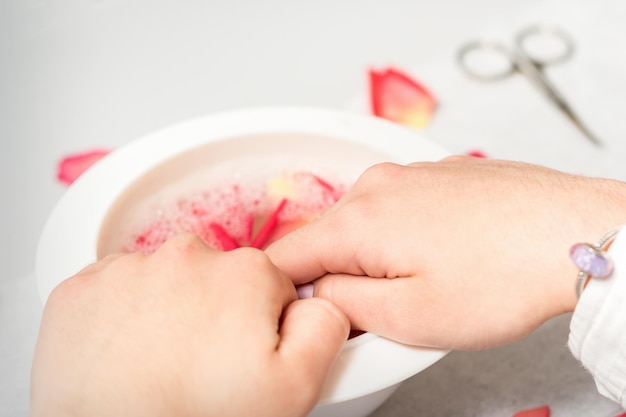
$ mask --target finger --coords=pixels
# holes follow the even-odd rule
[[[307,283],[328,273],[344,273],[356,275],[363,275],[363,271],[358,263],[355,248],[361,248],[354,239],[355,235],[351,233],[352,227],[348,224],[339,224],[344,216],[334,211],[327,215],[286,235],[266,249],[266,253],[274,264],[288,275],[295,284]],[[336,233],[337,229],[345,233]]]
[[[205,254],[213,254],[218,253],[218,251],[209,247],[200,237],[192,233],[181,233],[171,237],[167,240],[153,253],[153,257],[158,257],[166,254],[169,256],[174,256],[179,259],[183,259],[187,257],[192,257],[198,254],[203,254],[203,256],[208,256]]]
[[[251,248],[239,248],[231,251],[219,254],[219,269],[227,272],[227,276],[217,277],[214,281],[213,291],[216,287],[221,289],[221,299],[229,305],[238,306],[225,314],[235,314],[243,313],[260,326],[270,323],[268,327],[276,336],[276,325],[287,306],[297,299],[297,293],[293,283],[288,276],[274,265],[263,251]],[[211,268],[207,266],[205,270],[218,270],[214,263]]]
[[[279,355],[287,362],[291,375],[298,381],[306,380],[310,386],[321,388],[325,378],[333,363],[347,339],[350,328],[347,317],[335,306],[327,300],[319,299],[296,300],[285,310],[280,331]]]
[[[329,300],[339,308],[349,319],[353,330],[365,330],[400,342],[425,346],[433,346],[436,342],[428,338],[434,334],[427,329],[434,324],[428,319],[436,309],[435,304],[430,301],[428,283],[424,280],[413,278],[397,278],[393,279],[356,276],[339,274],[328,275],[314,282],[314,296]],[[429,312],[427,317],[421,312]]]

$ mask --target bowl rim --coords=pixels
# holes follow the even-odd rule
[[[264,107],[226,111],[202,116],[171,125],[140,137],[118,148],[96,163],[71,185],[53,209],[41,233],[37,248],[35,271],[39,293],[44,304],[55,285],[95,260],[100,227],[112,205],[127,187],[144,174],[161,163],[193,148],[226,138],[252,134],[299,133],[325,136],[353,142],[387,153],[393,157],[392,162],[405,164],[419,160],[432,162],[450,154],[417,132],[377,117],[344,111],[305,107]],[[404,345],[370,333],[348,340],[329,374],[317,405],[331,404],[360,397],[399,383],[426,368],[446,355],[448,351]],[[57,256],[59,247],[72,255],[65,258]],[[83,243],[93,242],[92,246]]]

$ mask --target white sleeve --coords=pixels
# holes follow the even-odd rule
[[[573,354],[594,377],[598,391],[605,396],[619,403],[626,409],[626,226],[617,236],[608,251],[614,263],[614,273],[607,279],[591,279],[583,292],[574,312],[570,325],[569,346]]]

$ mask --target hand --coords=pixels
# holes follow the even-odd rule
[[[354,328],[370,331],[405,343],[449,349],[476,349],[492,347],[511,342],[525,336],[551,317],[573,310],[576,302],[574,287],[577,270],[569,258],[569,246],[580,241],[596,241],[613,226],[624,222],[626,203],[625,185],[619,182],[571,175],[528,164],[464,157],[451,157],[435,163],[418,163],[407,166],[381,164],[366,170],[349,193],[316,222],[297,230],[270,246],[267,251],[273,262],[299,284],[314,280],[314,296],[329,299],[347,314]]]
[[[153,255],[112,255],[92,265],[59,285],[52,293],[45,308],[32,373],[32,416],[224,416],[266,415],[277,416],[304,416],[315,404],[326,374],[347,337],[349,324],[344,315],[327,300],[297,300],[293,283],[270,262],[263,252],[247,248],[224,253],[211,250],[196,237],[184,235],[169,240]]]

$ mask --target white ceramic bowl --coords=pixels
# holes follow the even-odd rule
[[[110,211],[124,212],[124,207],[129,207],[146,196],[156,193],[172,179],[199,169],[233,167],[240,158],[244,161],[256,159],[279,163],[285,159],[314,161],[324,168],[349,172],[355,178],[365,168],[378,162],[389,161],[400,163],[438,160],[448,154],[413,131],[378,118],[335,111],[300,108],[269,108],[225,112],[195,119],[152,133],[116,150],[93,166],[71,186],[53,211],[43,231],[37,252],[36,273],[39,291],[44,302],[57,284],[98,258],[99,241],[122,223],[111,220]],[[404,380],[423,370],[443,357],[448,352],[402,345],[369,333],[347,341],[326,382],[318,404],[310,415],[317,417],[359,417],[368,415],[388,398]]]

